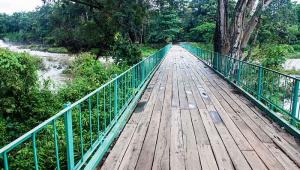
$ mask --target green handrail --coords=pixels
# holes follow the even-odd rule
[[[275,119],[279,123],[284,126],[294,134],[300,137],[299,129],[300,125],[299,104],[299,79],[261,66],[236,59],[229,56],[222,56],[219,54],[211,51],[205,50],[195,47],[189,43],[181,43],[180,45],[202,61],[230,83],[237,87],[254,101],[259,107],[264,109],[271,114],[271,117]]]
[[[44,146],[38,141],[38,137],[53,136],[53,155],[50,156],[55,158],[52,167],[45,167],[48,169],[79,169],[83,168],[88,169],[95,168],[113,141],[125,124],[147,84],[170,48],[171,43],[154,54],[146,58],[132,67],[73,104],[64,104],[65,108],[58,113],[4,147],[0,151],[0,159],[3,163],[0,167],[4,168],[4,170],[8,170],[14,159],[12,155],[25,148],[31,150],[34,154],[29,156],[33,163],[31,169],[39,169],[39,163],[47,161],[42,159],[38,149],[43,149]]]

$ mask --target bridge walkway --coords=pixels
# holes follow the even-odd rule
[[[196,58],[179,46],[173,46],[150,82],[138,105],[124,129],[101,164],[98,169],[110,170],[117,169],[140,169],[144,170],[153,169],[176,169],[180,170],[187,169],[273,169],[300,169],[300,145],[294,138],[264,116],[264,114],[242,95]]]

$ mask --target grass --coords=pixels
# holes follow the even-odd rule
[[[300,51],[296,51],[298,52],[293,53],[288,56],[289,59],[300,59]]]
[[[145,57],[151,56],[150,55],[155,53],[155,52],[159,50],[159,48],[154,47],[150,45],[141,45],[140,49],[142,53],[142,57],[144,58]]]
[[[29,45],[24,45],[23,48],[28,49],[30,49],[36,51],[41,51],[53,53],[69,53],[68,49],[67,49],[64,47],[49,47],[41,45],[33,44]]]
[[[300,75],[300,70],[297,70],[293,69],[291,70],[282,70],[285,74],[292,75]]]
[[[192,42],[191,44],[204,50],[214,51],[213,50],[213,44],[209,43],[210,44],[206,44],[201,42]]]
[[[47,51],[51,53],[68,53],[69,52],[68,49],[67,49],[64,47],[50,47],[52,48],[48,48]]]

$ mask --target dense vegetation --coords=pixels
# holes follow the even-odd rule
[[[9,15],[0,13],[0,39],[10,42],[19,43],[26,43],[30,48],[52,52],[58,52],[65,53],[69,52],[80,53],[66,71],[73,79],[55,92],[49,90],[49,82],[39,83],[37,75],[40,61],[24,53],[15,53],[0,48],[0,147],[6,144],[62,109],[62,104],[69,101],[74,102],[87,94],[108,80],[114,75],[120,73],[130,66],[138,62],[144,57],[149,55],[164,44],[171,42],[191,41],[202,48],[213,50],[213,45],[216,26],[218,4],[216,0],[150,0],[140,1],[126,0],[122,1],[116,0],[103,0],[79,1],[87,3],[76,3],[71,0],[44,0],[45,4],[31,12],[20,12]],[[251,35],[250,40],[243,52],[246,60],[259,63],[270,68],[281,70],[283,62],[288,58],[300,58],[300,5],[293,3],[289,0],[273,0],[270,5],[262,14],[258,25]],[[94,59],[101,56],[112,56],[116,63],[110,64],[103,64]],[[236,1],[229,0],[228,15],[232,17],[235,9]],[[17,160],[26,160],[21,152],[21,157],[16,157]],[[23,161],[24,168],[28,167],[25,161]],[[286,71],[294,74],[298,71]],[[43,164],[44,168],[49,166]]]

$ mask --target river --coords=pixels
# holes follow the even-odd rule
[[[289,59],[285,62],[284,67],[284,69],[289,70],[294,70],[292,69],[299,70],[300,70],[300,59]]]
[[[0,48],[6,48],[12,51],[17,52],[26,52],[35,57],[42,59],[43,64],[44,68],[42,70],[38,70],[38,74],[39,80],[42,84],[45,80],[50,80],[51,82],[51,89],[56,89],[61,86],[65,84],[68,79],[69,79],[63,72],[74,58],[74,56],[67,54],[56,53],[52,53],[40,51],[36,51],[29,49],[25,49],[20,46],[7,43],[2,40],[0,40]]]

